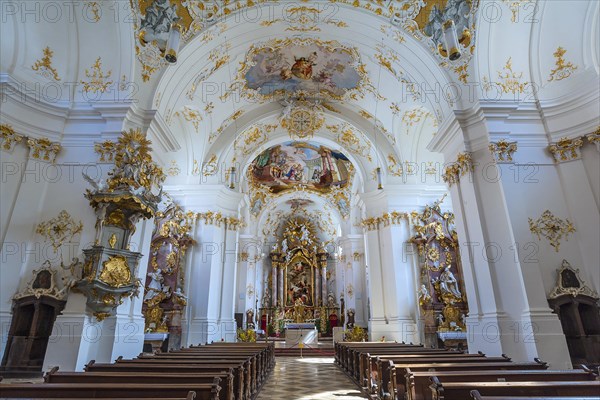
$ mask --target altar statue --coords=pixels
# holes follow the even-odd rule
[[[158,269],[154,272],[147,273],[151,277],[151,281],[146,288],[146,293],[144,298],[144,302],[157,304],[166,298],[170,297],[170,290],[171,290],[169,286],[164,286],[164,279],[161,269]]]
[[[301,241],[311,242],[310,241],[309,236],[309,232],[306,226],[302,226],[301,231]]]
[[[439,280],[440,285],[440,289],[442,293],[451,294],[458,299],[462,299],[462,295],[458,288],[458,282],[450,270],[450,266],[447,266],[444,270],[440,275]]]
[[[430,303],[432,299],[427,288],[425,284],[422,284],[420,289],[419,290],[419,303],[422,307],[423,306],[428,303]]]
[[[288,243],[287,238],[282,241],[282,252],[287,255],[288,251]]]

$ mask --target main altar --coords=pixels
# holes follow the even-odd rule
[[[303,337],[302,341],[307,344],[306,335],[313,332],[330,333],[332,328],[338,326],[339,307],[333,293],[328,292],[328,276],[327,267],[328,253],[323,242],[318,243],[312,223],[302,218],[288,220],[280,239],[274,244],[270,253],[271,269],[261,311],[261,328],[272,334],[279,335],[285,331],[286,340]]]

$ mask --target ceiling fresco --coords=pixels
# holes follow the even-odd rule
[[[260,12],[262,3],[266,8],[262,14],[269,17],[260,22],[261,26],[268,27],[280,21],[308,19],[323,23],[321,25],[343,30],[349,26],[348,21],[330,18],[332,13],[336,14],[340,6],[354,8],[386,20],[388,26],[397,26],[425,44],[435,53],[443,57],[443,45],[442,25],[445,20],[453,20],[457,28],[462,46],[466,49],[471,45],[475,30],[475,20],[474,16],[479,4],[479,0],[400,0],[393,1],[371,0],[332,0],[314,3],[320,5],[313,7],[296,7],[292,10],[306,10],[297,15],[289,15],[290,9],[285,3],[274,0],[234,1],[132,0],[133,20],[137,34],[136,54],[142,65],[142,75],[146,81],[158,70],[167,66],[163,59],[168,32],[172,23],[181,31],[182,46],[198,36],[214,37],[214,33],[208,33],[211,27],[224,23],[231,14],[256,6]],[[300,27],[290,26],[287,30],[303,33],[307,30],[304,25]],[[317,68],[326,73],[319,78],[330,82],[324,65]],[[311,53],[293,55],[299,58],[309,58]],[[298,75],[291,73],[298,78],[305,75],[297,68]],[[318,31],[323,30],[316,24],[311,30]],[[345,85],[339,81],[333,83],[340,88]],[[353,79],[348,74],[346,85]],[[290,67],[297,61],[293,60]],[[452,68],[449,62],[446,66]]]
[[[334,188],[346,188],[350,182],[352,167],[348,158],[343,154],[316,143],[310,142],[286,142],[270,148],[261,153],[252,163],[249,172],[255,185],[260,185],[268,187],[271,193],[277,193],[292,189],[296,186],[301,186],[321,192],[329,192]]]
[[[313,42],[289,43],[288,46],[284,40],[279,47],[273,48],[268,46],[251,50],[251,65],[245,75],[248,88],[256,90],[262,95],[269,95],[286,92],[293,96],[299,91],[326,93],[336,97],[343,96],[346,91],[358,88],[362,79],[357,69],[357,61],[354,57],[353,52],[340,47],[329,47]]]
[[[342,100],[362,98],[369,92],[380,98],[377,90],[370,80],[366,67],[362,62],[359,50],[355,47],[344,45],[336,41],[325,41],[320,39],[291,37],[274,39],[253,45],[247,53],[244,61],[240,63],[236,78],[229,87],[228,93],[239,92],[245,98],[257,101],[267,101],[276,98],[307,98],[316,96],[327,99]]]

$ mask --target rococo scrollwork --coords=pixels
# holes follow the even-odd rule
[[[566,241],[569,234],[575,232],[576,230],[572,222],[567,219],[562,219],[553,215],[551,211],[545,210],[540,217],[535,220],[528,218],[530,231],[537,236],[540,241],[542,236],[549,241],[551,246],[558,252],[560,247],[561,240],[564,238]]]
[[[42,236],[47,240],[49,240],[55,252],[65,243],[71,240],[73,237],[81,232],[83,228],[83,223],[80,221],[76,222],[66,210],[62,210],[58,215],[58,216],[47,221],[39,223],[36,228],[36,232]]]

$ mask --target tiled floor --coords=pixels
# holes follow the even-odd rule
[[[334,359],[326,357],[308,357],[304,358],[284,357],[277,357],[275,367],[256,400],[347,400],[366,399],[367,397],[361,393],[359,389],[334,363]]]

